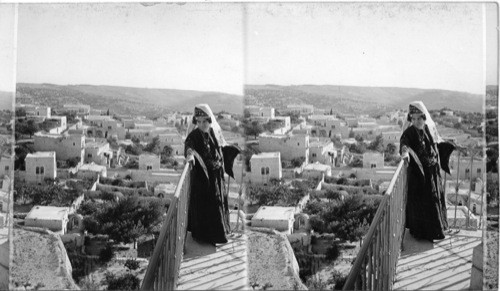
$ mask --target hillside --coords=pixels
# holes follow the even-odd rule
[[[420,100],[424,102],[428,109],[439,109],[446,107],[457,110],[472,112],[481,112],[483,108],[483,96],[462,92],[432,89],[381,87],[338,86],[330,85],[299,85],[289,86],[267,85],[246,85],[245,90],[245,104],[258,104],[266,106],[283,107],[287,104],[298,103],[307,103],[319,108],[332,109],[336,112],[357,113],[379,113],[393,109],[405,109],[411,101]]]
[[[231,113],[241,114],[243,105],[242,96],[228,94],[216,92],[207,92],[184,90],[139,88],[112,86],[82,85],[27,84],[25,83],[18,83],[17,90],[16,102],[30,104],[42,104],[53,107],[59,107],[64,104],[75,103],[89,104],[92,108],[105,109],[109,108],[113,113],[122,114],[128,114],[154,116],[159,116],[168,112],[175,111],[184,111],[191,112],[196,104],[201,103],[208,103],[214,112],[225,110]]]
[[[0,91],[0,110],[12,110],[13,106],[13,100],[14,94],[15,93],[11,92]]]

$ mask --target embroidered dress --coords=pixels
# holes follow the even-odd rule
[[[218,143],[213,130],[210,128],[210,133],[206,133],[197,128],[190,132],[185,141],[185,154],[196,152],[197,156],[192,172],[191,179],[191,187],[190,200],[188,214],[188,231],[192,232],[192,237],[197,240],[215,244],[216,243],[227,243],[226,235],[230,233],[228,199],[226,195],[224,179],[223,157],[222,150]]]
[[[411,154],[408,169],[408,187],[406,211],[406,225],[413,237],[431,240],[444,238],[444,231],[448,228],[445,196],[443,190],[440,169],[439,151],[437,145],[434,141],[427,125],[426,124],[423,130],[418,129],[413,126],[408,127],[403,133],[400,140],[401,151],[403,152],[408,150]]]

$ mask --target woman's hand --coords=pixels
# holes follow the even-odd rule
[[[193,154],[188,154],[186,158],[186,162],[188,163],[192,163],[193,167],[195,164],[195,159]]]

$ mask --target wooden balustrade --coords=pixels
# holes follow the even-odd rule
[[[188,210],[190,183],[191,175],[190,177],[191,164],[187,163],[184,168],[176,188],[174,196],[169,206],[153,253],[150,259],[149,265],[142,283],[141,290],[174,290],[177,286],[178,275],[183,255],[183,250],[187,228]]]
[[[344,285],[343,290],[388,290],[392,289],[392,285],[396,270],[397,263],[404,234],[405,224],[405,209],[407,193],[407,166],[401,161],[379,206],[359,252]]]

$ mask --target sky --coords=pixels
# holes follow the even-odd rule
[[[483,9],[481,4],[382,3],[284,3],[270,4],[255,3],[246,5],[246,84],[272,84],[287,85],[302,84],[400,87],[453,90],[479,94],[484,94],[485,78]],[[499,79],[488,77],[489,82]]]
[[[13,91],[15,82],[41,83],[110,85],[153,88],[165,88],[223,92],[242,95],[243,84],[319,84],[365,86],[386,86],[443,89],[483,94],[485,84],[498,84],[498,17],[496,4],[486,4],[474,3],[251,3],[244,4],[216,3],[161,4],[146,6],[137,3],[123,4],[88,4],[19,4],[17,35],[15,28],[14,5],[0,4],[0,91]],[[14,63],[17,43],[17,67]]]
[[[18,53],[17,82],[38,83],[110,85],[150,88],[184,89],[204,91],[214,91],[242,95],[243,72],[243,61],[242,6],[232,4],[216,4],[190,3],[183,5],[165,3],[145,6],[138,3],[126,4],[90,4],[20,4],[18,24]]]
[[[0,7],[0,91],[7,92],[14,92],[15,90],[15,40],[16,35],[15,30],[15,4],[1,4]]]

